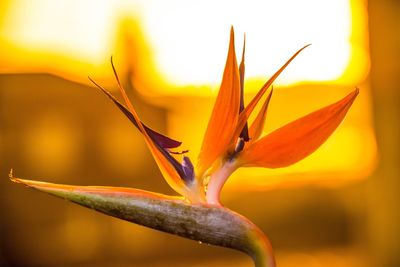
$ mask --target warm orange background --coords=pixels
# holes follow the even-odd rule
[[[6,67],[3,61],[0,71],[0,235],[0,266],[249,266],[253,265],[245,254],[221,248],[208,246],[148,229],[96,213],[67,202],[12,184],[6,176],[12,167],[18,177],[70,184],[124,186],[140,188],[170,194],[174,194],[163,180],[140,135],[110,102],[96,90],[76,79],[39,66],[36,73],[27,73],[29,66],[18,71]],[[222,195],[226,206],[250,218],[269,236],[276,252],[278,267],[302,266],[381,267],[400,266],[400,216],[398,204],[400,191],[399,120],[399,41],[398,32],[400,4],[395,1],[369,0],[368,5],[369,23],[368,27],[371,64],[369,75],[358,84],[366,93],[360,103],[370,103],[363,108],[357,104],[342,128],[366,123],[374,132],[365,132],[368,141],[371,134],[376,135],[378,154],[375,150],[375,143],[364,143],[365,158],[359,159],[363,166],[353,166],[346,177],[340,172],[336,183],[335,172],[305,174],[301,177],[280,174],[275,176],[273,185],[266,183],[257,189],[260,178],[241,185],[237,178]],[[184,96],[150,100],[135,90],[141,87],[141,70],[122,67],[124,74],[129,73],[135,78],[125,82],[135,105],[142,118],[160,131],[179,134],[178,124],[189,119],[173,115],[190,112],[195,104],[197,119],[189,116],[194,126],[185,125],[182,131],[189,133],[194,129],[206,124],[203,110],[213,101],[211,96]],[[126,39],[132,50],[120,53],[142,55],[141,62],[149,57],[140,35],[134,35]],[[336,94],[324,99],[325,104],[343,94],[349,87],[341,85]],[[10,45],[0,39],[0,53],[5,53]],[[328,178],[327,183],[317,183],[315,177],[320,175]],[[62,69],[63,59],[58,57],[57,70]],[[302,100],[307,101],[313,94],[304,93]],[[317,107],[318,95],[309,105]],[[47,55],[39,54],[35,60],[40,66],[40,57]],[[1,54],[1,58],[10,59],[14,56]],[[356,115],[363,111],[367,114],[367,118]],[[347,142],[348,146],[342,150],[351,149],[352,142]],[[298,92],[304,84],[293,87]],[[79,73],[87,71],[80,65]],[[284,87],[282,94],[290,95]],[[296,103],[295,107],[302,108],[301,103]],[[286,183],[279,183],[279,179],[285,179]],[[84,73],[96,76],[98,73]]]

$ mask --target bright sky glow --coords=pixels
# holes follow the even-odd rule
[[[17,0],[12,3],[3,21],[0,39],[22,50],[33,51],[46,51],[47,54],[63,56],[78,64],[89,66],[91,72],[105,75],[109,71],[108,60],[110,55],[115,53],[115,44],[121,19],[131,17],[139,21],[151,50],[156,72],[167,84],[176,86],[219,84],[225,60],[231,24],[235,26],[237,52],[240,56],[244,32],[247,39],[246,53],[247,77],[264,79],[274,71],[295,51],[306,44],[312,44],[287,70],[277,83],[284,84],[291,84],[303,81],[338,81],[353,69],[352,60],[357,56],[357,69],[340,83],[357,83],[364,78],[369,68],[369,61],[365,43],[365,33],[363,27],[353,28],[366,19],[360,0],[332,0],[326,1],[310,0],[298,1],[292,0],[270,1],[255,0],[243,1],[222,0],[186,1],[182,0],[112,1],[103,0],[91,1],[81,1],[77,0],[61,1],[41,0],[33,1]],[[73,73],[82,70],[76,66],[63,65],[72,75],[86,77],[87,73]],[[50,69],[57,71],[58,66],[53,60],[49,60]],[[358,8],[358,16],[352,16],[352,6]]]
[[[291,0],[275,1],[264,1],[252,0],[243,5],[242,1],[176,1],[152,1],[145,8],[144,25],[156,55],[157,61],[163,73],[174,83],[185,84],[219,83],[226,55],[230,24],[235,25],[237,51],[240,56],[244,31],[247,37],[247,47],[246,56],[248,77],[266,76],[276,70],[279,65],[298,49],[307,44],[313,44],[303,57],[299,57],[280,81],[284,83],[292,83],[297,81],[310,80],[324,81],[338,79],[343,73],[349,62],[351,47],[350,39],[351,31],[351,17],[350,6],[348,0],[320,1],[316,0],[296,1]]]

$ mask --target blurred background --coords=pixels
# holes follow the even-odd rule
[[[223,248],[208,246],[118,220],[12,183],[7,178],[11,167],[17,177],[68,184],[133,187],[168,194],[175,194],[166,184],[138,132],[116,107],[87,80],[88,75],[119,97],[109,60],[111,55],[135,107],[146,124],[183,142],[192,159],[196,158],[223,72],[231,25],[235,26],[237,55],[241,53],[244,32],[246,35],[246,100],[250,99],[265,81],[299,48],[311,43],[277,80],[265,127],[266,133],[316,109],[338,100],[356,87],[360,87],[360,94],[344,121],[333,136],[314,155],[284,170],[242,169],[230,179],[223,192],[223,204],[248,217],[268,235],[275,249],[278,266],[400,267],[399,158],[399,50],[400,2],[387,0],[223,1],[139,1],[95,1],[1,0],[0,7],[0,266],[252,266],[251,260],[244,254]]]

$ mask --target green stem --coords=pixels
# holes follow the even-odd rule
[[[253,259],[255,267],[275,267],[276,265],[273,250],[271,245],[268,239],[260,229],[256,227],[249,232],[249,240],[251,240],[251,251],[247,252]]]
[[[205,243],[234,249],[244,252],[253,258],[256,267],[275,267],[271,246],[268,240],[259,228],[246,218],[220,205],[200,204],[192,204],[185,202],[182,198],[167,196],[141,190],[125,188],[60,185],[12,178],[13,181],[62,198],[111,216],[158,230]]]

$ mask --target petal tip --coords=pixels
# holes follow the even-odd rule
[[[347,102],[346,106],[350,107],[353,103],[358,95],[360,90],[359,89],[357,86],[354,90],[345,97],[346,100],[345,101]]]
[[[234,42],[235,36],[233,26],[231,27],[230,36],[230,47],[234,47]]]
[[[360,90],[357,86],[353,92],[355,98],[359,93]]]
[[[14,177],[13,173],[13,169],[11,168],[8,176],[11,181],[17,183],[21,183],[19,179],[15,177]]]
[[[28,186],[30,185],[26,182],[26,180],[21,179],[14,176],[13,169],[11,168],[8,176],[11,182],[12,182],[25,185]]]

